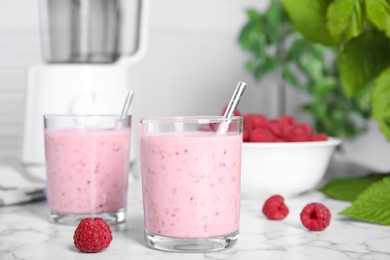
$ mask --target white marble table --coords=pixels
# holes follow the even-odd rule
[[[76,251],[73,245],[72,238],[74,227],[52,224],[47,221],[47,210],[45,202],[38,202],[24,205],[4,207],[0,208],[0,260],[19,259],[59,260],[64,259],[161,259],[260,259],[296,259],[300,260],[313,259],[339,260],[346,259],[390,259],[390,227],[361,222],[339,216],[336,214],[348,204],[343,202],[327,199],[321,193],[314,192],[293,198],[288,198],[286,202],[290,209],[290,213],[284,221],[269,221],[261,213],[262,201],[242,200],[240,238],[236,246],[231,249],[219,252],[203,254],[184,254],[166,253],[146,248],[143,242],[143,217],[141,197],[139,183],[130,184],[127,222],[121,230],[114,231],[114,238],[109,248],[102,252],[95,254],[83,254]],[[327,205],[332,214],[332,220],[330,225],[324,232],[311,232],[306,230],[300,222],[299,214],[304,205],[313,201],[321,202]]]

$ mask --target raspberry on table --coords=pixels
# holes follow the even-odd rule
[[[305,206],[300,214],[300,218],[303,225],[311,231],[321,231],[323,230],[330,224],[331,214],[328,208],[324,205],[320,203],[316,203],[314,202],[315,203],[310,203]]]
[[[265,201],[262,210],[264,214],[268,219],[273,220],[281,220],[285,218],[288,214],[289,213],[289,209],[288,208],[284,202],[284,198],[280,195],[273,195]]]
[[[101,218],[86,218],[81,220],[74,233],[73,239],[75,247],[81,252],[86,253],[94,253],[99,252],[108,247],[112,239],[112,233],[109,225]]]

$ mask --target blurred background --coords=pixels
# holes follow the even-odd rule
[[[280,78],[277,73],[272,73],[256,78],[256,74],[246,67],[251,54],[243,46],[246,42],[239,42],[240,36],[249,19],[246,10],[250,8],[263,12],[270,6],[268,0],[152,0],[148,9],[147,21],[147,48],[141,59],[129,69],[131,88],[136,92],[132,107],[134,130],[138,119],[147,116],[213,115],[221,114],[223,107],[227,104],[238,81],[244,81],[249,85],[239,107],[241,113],[262,113],[272,118],[284,114],[290,114],[299,120],[314,124],[312,114],[302,112],[301,105],[311,101],[313,97],[306,92],[285,84],[280,84]],[[39,19],[38,0],[0,0],[0,160],[20,161],[24,125],[27,72],[30,67],[42,63],[42,56]],[[338,161],[349,162],[380,171],[388,171],[390,167],[388,156],[390,148],[384,137],[379,131],[376,123],[368,119],[367,130],[351,140],[345,139],[343,149],[335,156]],[[133,0],[124,0],[128,5]]]

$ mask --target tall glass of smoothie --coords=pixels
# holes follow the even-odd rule
[[[179,117],[177,118],[146,118],[140,120],[139,129],[139,135],[144,218],[144,228],[146,245],[159,250],[175,252],[208,252],[232,247],[237,241],[239,231],[240,201],[241,152],[242,140],[242,117],[227,119],[220,117]],[[221,126],[225,131],[217,131]]]
[[[118,123],[119,115],[78,116],[68,115],[44,115],[45,131],[45,145],[47,180],[47,199],[50,220],[57,223],[70,224],[78,223],[83,217],[101,217],[110,223],[120,223],[125,221],[128,182],[130,143],[130,131],[131,117],[127,116],[122,122]]]

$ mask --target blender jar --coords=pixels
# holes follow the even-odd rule
[[[119,50],[121,18],[120,5],[120,0],[41,0],[41,17],[43,53],[43,57],[46,62],[53,63],[111,63],[116,61],[120,55]]]

